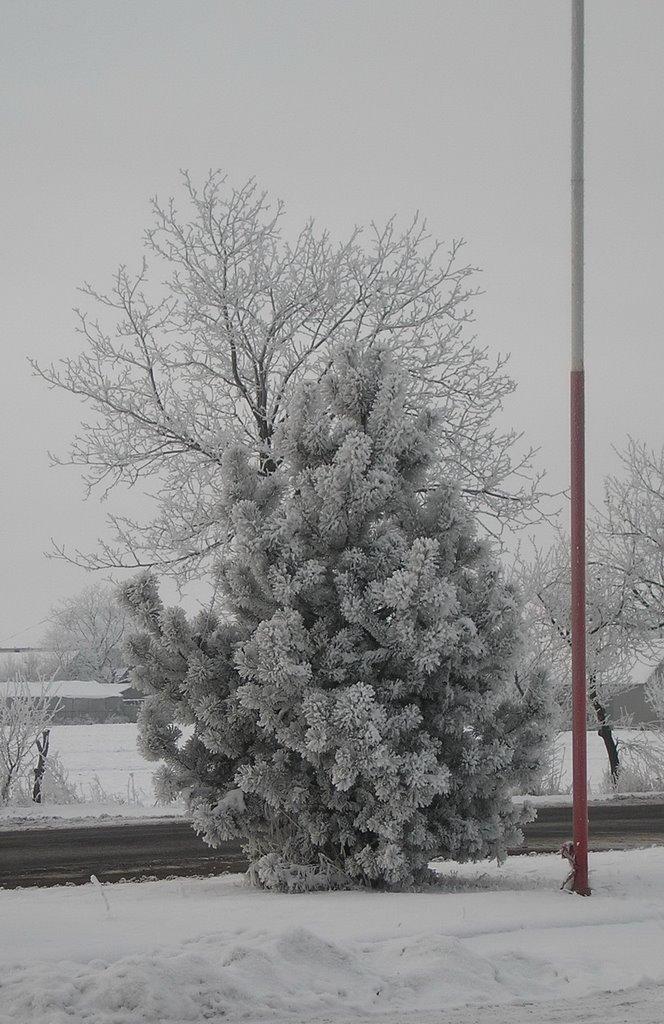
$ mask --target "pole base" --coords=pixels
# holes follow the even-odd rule
[[[587,873],[585,878],[581,878],[583,872],[579,870],[579,864],[577,860],[577,850],[573,841],[566,841],[559,851],[562,858],[568,862],[570,870],[560,887],[563,890],[583,896],[591,896],[591,890],[587,881]],[[587,865],[587,859],[585,863]]]

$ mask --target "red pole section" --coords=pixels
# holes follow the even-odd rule
[[[590,895],[588,876],[588,804],[587,797],[586,670],[585,505],[585,403],[583,370],[571,370],[571,615],[572,637],[572,681],[573,833],[575,857],[574,891],[582,895]]]
[[[584,0],[572,0],[571,123],[571,390],[570,398],[571,432],[571,575],[573,782],[574,891],[582,895],[589,895],[588,866],[587,743],[586,738],[586,659],[585,442],[584,327]]]

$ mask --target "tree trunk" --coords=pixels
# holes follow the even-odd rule
[[[10,771],[5,775],[0,792],[0,805],[6,805],[9,801],[9,797],[12,780],[12,772]]]
[[[50,736],[50,730],[46,729],[36,741],[39,756],[37,765],[34,771],[35,779],[32,794],[32,800],[37,803],[42,803],[42,785],[46,767],[49,748]]]
[[[589,698],[599,724],[598,734],[603,740],[608,757],[612,784],[617,785],[620,772],[620,764],[618,748],[611,725],[607,721],[605,709],[598,696],[595,676],[591,674],[589,681]]]

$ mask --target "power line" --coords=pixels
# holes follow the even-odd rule
[[[19,636],[39,626],[44,624],[51,620],[48,616],[30,626],[17,631],[5,638],[0,646],[4,646],[7,642],[12,640],[14,637]]]

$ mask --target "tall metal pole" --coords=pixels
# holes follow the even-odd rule
[[[585,396],[584,373],[584,0],[572,0],[571,123],[571,369],[570,386],[571,452],[571,615],[572,637],[573,747],[573,833],[575,858],[574,891],[582,895],[589,895],[586,714],[587,696],[586,676],[585,491]]]

